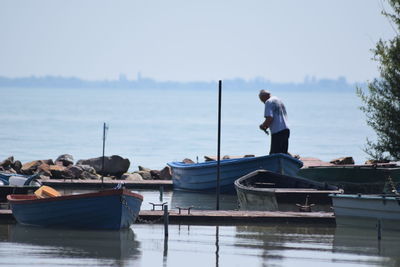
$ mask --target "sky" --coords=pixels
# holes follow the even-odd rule
[[[136,79],[138,74],[162,81],[209,81],[238,78],[248,79],[262,77],[273,82],[302,82],[306,76],[333,79],[343,76],[350,82],[361,82],[373,79],[379,75],[376,62],[372,60],[372,49],[380,38],[387,40],[396,35],[387,18],[381,14],[382,8],[391,9],[381,0],[245,0],[114,0],[0,0],[0,76],[15,77],[55,75],[68,77],[73,76],[90,80],[117,79],[124,73],[128,79]]]

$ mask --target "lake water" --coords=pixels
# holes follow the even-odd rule
[[[46,229],[16,225],[0,225],[0,266],[193,266],[305,266],[400,266],[399,234],[383,232],[382,241],[376,239],[376,231],[361,229],[328,227],[321,225],[272,225],[223,226],[191,225],[169,225],[169,238],[164,240],[163,225],[136,224],[128,231],[87,231]]]
[[[383,233],[383,240],[378,243],[375,230],[350,229],[320,225],[282,225],[274,224],[252,225],[170,225],[168,239],[165,243],[162,225],[136,224],[128,231],[80,231],[45,229],[9,224],[0,224],[0,266],[228,266],[400,266],[399,233]],[[76,160],[101,156],[103,121],[109,124],[106,146],[106,155],[116,154],[130,159],[132,172],[140,165],[155,169],[164,167],[167,162],[187,158],[203,160],[203,155],[216,155],[217,131],[217,90],[196,91],[188,90],[73,89],[0,88],[0,123],[0,160],[12,155],[23,162],[39,159],[55,158],[64,153],[72,154]],[[364,116],[359,110],[360,102],[354,92],[329,92],[285,90],[273,93],[285,101],[291,126],[290,152],[305,157],[316,157],[326,161],[338,157],[352,155],[358,164],[367,159],[363,149],[366,137],[374,138],[373,132],[366,125]],[[221,155],[267,154],[269,150],[269,137],[259,130],[258,125],[263,121],[263,106],[258,99],[258,89],[251,91],[223,90]],[[166,201],[172,207],[194,205],[199,208],[210,209],[215,207],[215,195],[190,195],[180,192],[165,191],[161,200],[158,191],[139,190],[145,197],[142,209],[151,209],[149,202]],[[237,209],[236,195],[221,195],[221,209]]]
[[[170,161],[179,161],[185,158],[202,161],[205,155],[216,155],[217,147],[217,90],[168,90],[98,89],[0,88],[0,120],[1,124],[0,139],[0,160],[12,155],[23,162],[39,159],[55,158],[66,153],[73,155],[75,160],[101,156],[102,152],[103,121],[109,125],[106,142],[106,155],[120,155],[131,160],[131,171],[136,170],[138,165],[156,169],[162,168]],[[374,133],[366,124],[364,115],[358,108],[361,104],[354,91],[307,91],[281,90],[273,93],[282,99],[287,107],[291,131],[289,152],[306,157],[316,157],[326,161],[343,156],[353,156],[357,163],[363,163],[367,157],[363,150],[366,138],[374,138]],[[264,155],[269,152],[270,138],[257,128],[263,120],[263,104],[258,100],[258,89],[244,91],[223,89],[222,104],[222,132],[221,155],[243,155],[247,154]]]

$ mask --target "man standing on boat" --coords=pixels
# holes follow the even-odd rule
[[[270,154],[279,153],[288,153],[288,144],[290,133],[288,125],[287,114],[286,109],[282,101],[278,98],[274,96],[271,96],[270,92],[261,89],[259,96],[260,100],[265,104],[265,108],[264,115],[265,119],[263,123],[259,126],[261,130],[265,131],[267,133],[267,129],[269,128],[271,132],[271,141]]]

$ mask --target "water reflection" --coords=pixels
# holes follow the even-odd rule
[[[211,210],[216,210],[216,194],[210,193],[202,193],[179,191],[173,191],[171,198],[171,208],[180,207],[187,207],[192,206],[196,209]],[[238,210],[238,205],[237,198],[236,194],[220,194],[220,210]]]
[[[383,229],[381,233],[381,240],[378,239],[378,233],[377,229],[371,228],[344,226],[340,225],[336,227],[333,245],[333,252],[350,253],[352,254],[381,256],[386,257],[385,262],[385,266],[400,266],[400,231],[396,231]]]
[[[0,226],[2,239],[9,242],[21,244],[35,245],[36,246],[58,248],[50,250],[53,257],[84,258],[107,259],[118,261],[130,259],[134,259],[140,257],[140,243],[136,240],[135,235],[131,229],[127,229],[120,231],[89,231],[81,230],[49,229],[37,227],[24,226],[17,224],[16,225]],[[43,253],[49,253],[49,250],[43,250]],[[7,230],[7,237],[4,235]]]
[[[216,248],[215,255],[216,267],[220,266],[219,265],[219,226],[216,226],[215,241],[216,239],[215,244]]]

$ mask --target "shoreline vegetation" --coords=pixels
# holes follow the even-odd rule
[[[20,87],[27,88],[110,88],[145,89],[191,89],[200,90],[215,89],[217,85],[217,81],[193,81],[189,82],[169,81],[158,81],[152,78],[142,77],[139,73],[135,80],[129,80],[125,75],[121,74],[118,80],[99,80],[95,81],[82,79],[75,77],[51,76],[36,76],[12,78],[8,77],[0,76],[0,88],[16,88]],[[318,79],[314,77],[306,76],[303,82],[299,83],[282,83],[272,82],[266,79],[259,77],[247,80],[239,78],[229,79],[223,80],[224,88],[232,90],[254,90],[254,88],[267,88],[270,90],[275,90],[288,89],[301,91],[302,90],[347,91],[355,91],[355,87],[365,87],[366,83],[351,83],[347,81],[345,77],[339,77],[336,79]]]

